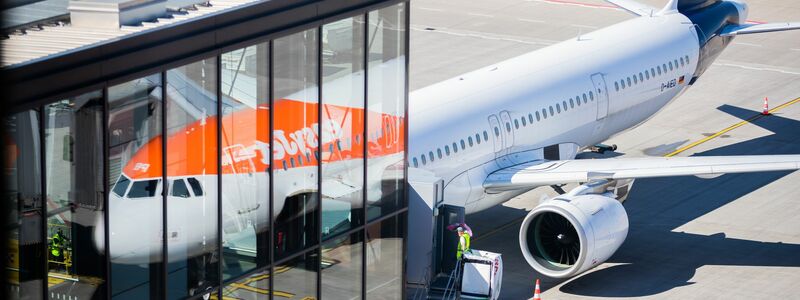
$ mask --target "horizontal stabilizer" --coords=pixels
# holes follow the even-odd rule
[[[648,16],[653,14],[659,10],[651,6],[644,4],[631,0],[604,0],[619,7],[629,12],[639,16]]]
[[[607,179],[611,180],[677,176],[688,176],[692,175],[705,178],[712,178],[720,174],[791,170],[800,170],[800,155],[758,155],[756,156],[717,156],[620,158],[549,161],[538,161],[502,169],[490,174],[484,183],[486,191],[492,193],[532,188],[558,184],[588,182],[592,180]]]
[[[796,22],[792,23],[777,23],[755,24],[733,25],[729,25],[723,28],[722,33],[721,31],[720,36],[731,36],[745,34],[749,34],[780,31],[793,30],[800,29],[800,22]]]

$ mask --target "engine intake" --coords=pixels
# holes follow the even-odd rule
[[[528,214],[521,225],[519,237],[521,250],[527,262],[540,273],[548,277],[563,278],[574,276],[592,268],[607,260],[620,246],[627,236],[628,226],[627,214],[619,201],[607,195],[593,195],[562,196],[546,201],[538,206]]]

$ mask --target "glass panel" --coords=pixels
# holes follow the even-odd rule
[[[111,289],[112,297],[116,299],[129,299],[160,298],[163,282],[161,265],[163,261],[162,250],[162,210],[163,198],[159,192],[162,173],[162,144],[161,133],[162,101],[161,74],[156,74],[108,88],[108,131],[109,155],[107,164],[109,176],[109,184],[112,190],[123,190],[119,193],[109,193],[108,219],[110,231]],[[103,249],[104,233],[101,229],[95,232],[95,244],[99,249]],[[137,186],[136,190],[125,195],[124,190],[118,185]],[[144,185],[144,192],[138,189]],[[132,192],[136,198],[130,198]]]
[[[363,164],[364,151],[362,138],[364,131],[364,78],[363,73],[364,51],[364,16],[358,16],[323,25],[323,67],[322,100],[324,104],[322,114],[322,193],[322,228],[323,238],[363,224]]]
[[[223,279],[227,279],[267,265],[269,254],[269,124],[268,44],[264,43],[222,54],[222,90],[223,94],[222,115],[222,161],[223,174],[222,182],[223,202],[222,206],[223,226]]]
[[[317,271],[319,266],[319,262],[316,247],[315,250],[308,251],[274,268],[273,281],[273,287],[276,298],[304,299],[311,300],[316,299],[317,287]]]
[[[270,293],[269,288],[269,282],[270,278],[268,269],[251,275],[245,278],[229,284],[224,287],[222,291],[222,295],[224,300],[233,299],[267,299]],[[292,298],[290,294],[276,293],[276,296],[283,298]],[[211,297],[211,299],[216,299],[216,294]]]
[[[317,29],[312,29],[274,40],[273,48],[274,104],[273,113],[273,164],[277,166],[274,175],[273,204],[276,228],[274,233],[275,259],[281,259],[315,244],[318,240],[319,229],[318,220],[318,170],[317,166],[318,152],[318,126],[317,43]],[[290,166],[291,162],[302,156],[308,163],[303,166]]]
[[[402,291],[403,244],[405,221],[405,212],[397,216],[391,217],[378,223],[367,226],[367,238],[366,257],[367,265],[366,269],[367,279],[367,299],[374,299],[397,300],[401,299]]]
[[[338,237],[323,243],[321,269],[322,275],[321,290],[322,299],[353,299],[360,298],[362,286],[362,242],[363,230],[352,234]]]
[[[41,255],[46,252],[42,238],[42,211],[39,118],[37,111],[30,110],[5,117],[3,121],[4,134],[3,141],[7,164],[3,178],[5,186],[4,195],[7,210],[3,210],[9,220],[6,224],[8,248],[6,266],[7,289],[3,290],[8,299],[42,299],[42,288],[45,258]]]
[[[405,206],[403,191],[404,187],[405,122],[405,99],[406,55],[405,51],[406,33],[405,2],[397,5],[370,12],[368,18],[369,22],[368,31],[369,48],[368,77],[368,139],[367,180],[368,220],[387,214]]]
[[[173,299],[203,294],[218,283],[217,231],[217,215],[218,208],[217,185],[217,169],[218,165],[217,140],[216,58],[210,58],[167,71],[167,107],[166,172],[170,182],[184,178],[192,178],[198,181],[204,194],[186,198],[168,194],[167,203],[168,278],[167,299]],[[176,187],[167,185],[167,189]]]
[[[45,156],[48,208],[47,230],[48,248],[49,298],[62,299],[76,297],[81,299],[104,298],[105,259],[102,251],[103,247],[95,247],[93,240],[93,233],[97,227],[103,225],[104,170],[103,153],[103,93],[97,91],[45,106]]]

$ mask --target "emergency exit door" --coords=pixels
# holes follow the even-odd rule
[[[596,73],[590,76],[594,87],[594,94],[596,94],[597,111],[596,120],[601,120],[607,116],[609,103],[609,99],[603,74],[599,73]]]
[[[495,160],[500,168],[511,166],[512,163],[507,156],[508,150],[513,143],[513,133],[509,132],[506,127],[510,128],[510,118],[507,112],[503,111],[501,114],[503,120],[496,115],[490,115],[488,119],[490,126],[490,134],[493,144],[495,155]]]

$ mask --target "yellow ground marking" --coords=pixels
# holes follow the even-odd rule
[[[229,286],[231,286],[260,294],[267,295],[271,294],[275,296],[287,298],[291,298],[295,296],[295,294],[286,292],[278,291],[274,291],[270,292],[270,291],[271,290],[254,287],[248,285],[244,285],[239,283],[234,283]]]
[[[710,140],[720,136],[735,129],[750,123],[766,116],[762,114],[758,114],[740,122],[726,128],[712,135],[677,149],[670,153],[665,155],[665,157],[671,157],[681,153],[689,149],[693,148]],[[771,114],[789,106],[796,103],[800,102],[800,97],[790,101],[782,104],[767,111]]]

